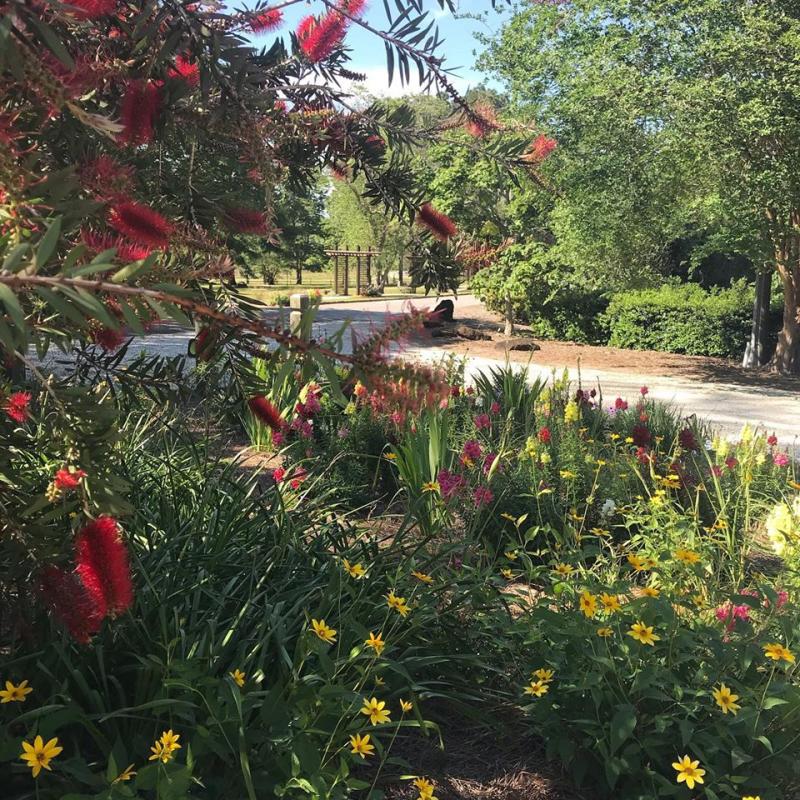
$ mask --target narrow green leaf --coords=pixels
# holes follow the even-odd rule
[[[15,325],[19,328],[20,332],[24,332],[27,327],[25,319],[25,314],[15,294],[10,287],[4,284],[0,284],[0,301],[2,301],[8,313]]]
[[[13,273],[18,272],[23,265],[23,259],[30,247],[28,243],[24,243],[16,246],[9,252],[4,261],[1,270]]]
[[[52,256],[58,243],[61,231],[62,220],[59,216],[50,223],[36,250],[34,265],[36,271],[45,266]]]
[[[36,31],[46,45],[64,66],[71,70],[75,70],[75,63],[64,45],[53,30],[38,16],[36,12],[32,12],[27,17],[27,21]]]

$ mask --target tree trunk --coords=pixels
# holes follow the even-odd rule
[[[800,212],[791,214],[790,225],[784,230],[776,246],[776,268],[782,280],[784,295],[783,326],[779,335],[776,350],[771,363],[772,370],[784,373],[800,374],[800,322],[797,317],[800,312],[800,234]]]
[[[746,368],[758,368],[767,362],[766,352],[768,341],[768,323],[770,307],[772,274],[768,272],[759,272],[756,278],[756,291],[754,304],[750,339],[746,348],[743,359],[742,366]]]
[[[302,264],[297,264],[295,268],[296,274],[296,285],[302,285]]]
[[[505,323],[504,334],[507,338],[513,336],[515,331],[514,322],[514,314],[512,301],[510,296],[506,295],[504,299],[504,309]]]

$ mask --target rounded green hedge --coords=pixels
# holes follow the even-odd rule
[[[623,292],[613,296],[604,315],[609,332],[608,345],[631,349],[648,349],[667,352],[735,358],[741,357],[750,334],[754,289],[741,281],[728,288],[705,290],[697,284],[668,284],[658,288]],[[780,323],[780,311],[773,309],[769,323],[770,329],[777,331]]]

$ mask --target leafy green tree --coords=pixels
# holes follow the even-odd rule
[[[560,195],[553,212],[553,230],[565,259],[599,282],[633,284],[653,277],[664,249],[676,238],[699,231],[712,235],[716,247],[748,256],[756,266],[777,270],[784,289],[784,320],[772,365],[781,371],[800,372],[800,324],[797,319],[800,297],[800,181],[796,167],[800,154],[800,4],[795,0],[749,0],[735,4],[722,0],[575,0],[564,4],[532,4],[519,10],[491,44],[482,64],[506,81],[515,108],[547,125],[560,144],[552,163]]]

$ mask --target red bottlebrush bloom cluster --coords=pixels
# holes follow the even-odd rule
[[[133,602],[133,592],[127,548],[121,537],[117,521],[108,516],[101,516],[84,527],[78,534],[76,541],[76,571],[84,585],[99,607],[100,603],[104,602],[108,613],[116,616],[127,610]]]
[[[274,431],[278,431],[282,430],[284,423],[279,410],[264,396],[253,396],[248,401],[248,405],[252,413],[263,423],[269,427]]]
[[[126,338],[125,332],[120,329],[115,329],[105,326],[101,326],[92,331],[92,340],[98,345],[108,352],[113,352],[119,348],[124,342]]]
[[[66,0],[64,5],[67,6],[67,10],[75,16],[82,19],[94,19],[112,14],[117,9],[118,0]]]
[[[142,260],[152,252],[150,248],[134,243],[128,242],[120,236],[114,237],[108,234],[101,234],[85,229],[81,234],[84,243],[92,250],[97,253],[116,247],[117,259],[128,262]]]
[[[54,485],[60,490],[67,491],[76,489],[83,478],[87,477],[87,473],[81,469],[75,469],[71,470],[67,468],[61,468],[56,473],[54,477]]]
[[[161,102],[161,85],[152,81],[135,80],[129,83],[122,101],[120,117],[124,129],[119,136],[120,141],[133,145],[145,144],[152,140],[155,121]]]
[[[283,12],[279,9],[264,9],[251,18],[248,23],[250,30],[255,33],[262,33],[274,30],[282,24],[283,20]]]
[[[15,392],[10,395],[5,402],[4,409],[9,418],[16,422],[22,424],[29,416],[28,407],[32,398],[31,394],[26,392]]]
[[[310,16],[303,19],[296,30],[296,35],[302,51],[308,60],[315,63],[327,58],[342,43],[351,20],[339,11],[341,10],[351,17],[359,17],[366,7],[366,0],[340,0],[339,4],[337,9],[329,11],[320,18]]]
[[[161,249],[165,248],[173,231],[173,226],[160,214],[147,206],[132,202],[119,202],[110,211],[108,221],[111,226],[128,238],[138,243],[148,245],[154,248]]]
[[[49,608],[67,629],[70,634],[78,643],[86,644],[100,628],[106,610],[104,601],[101,608],[97,605],[94,598],[74,572],[68,572],[56,566],[49,566],[44,569],[40,581],[40,590]]]
[[[429,230],[431,234],[441,241],[446,241],[457,233],[457,228],[455,224],[448,216],[437,210],[429,203],[425,203],[418,211],[417,218],[417,222]]]
[[[482,138],[500,129],[500,126],[498,122],[493,108],[487,104],[480,104],[473,107],[467,117],[465,125],[467,131],[475,138]]]
[[[543,134],[539,134],[531,144],[527,152],[522,158],[525,161],[535,163],[541,163],[554,151],[557,146],[557,141]]]
[[[83,164],[79,170],[79,177],[84,187],[97,198],[103,200],[111,199],[128,193],[132,188],[134,177],[134,171],[131,167],[121,164],[111,157],[104,154]]]
[[[264,212],[258,211],[254,209],[239,207],[225,209],[222,219],[225,225],[231,230],[240,233],[258,235],[266,235],[268,229],[266,216]]]
[[[210,327],[206,327],[201,329],[195,338],[194,343],[194,353],[197,360],[201,362],[206,362],[211,360],[216,352],[218,333],[216,330]]]
[[[199,65],[191,61],[186,56],[178,55],[175,61],[175,65],[169,69],[169,76],[173,78],[185,81],[189,86],[194,87],[198,85],[200,78],[199,69]]]

